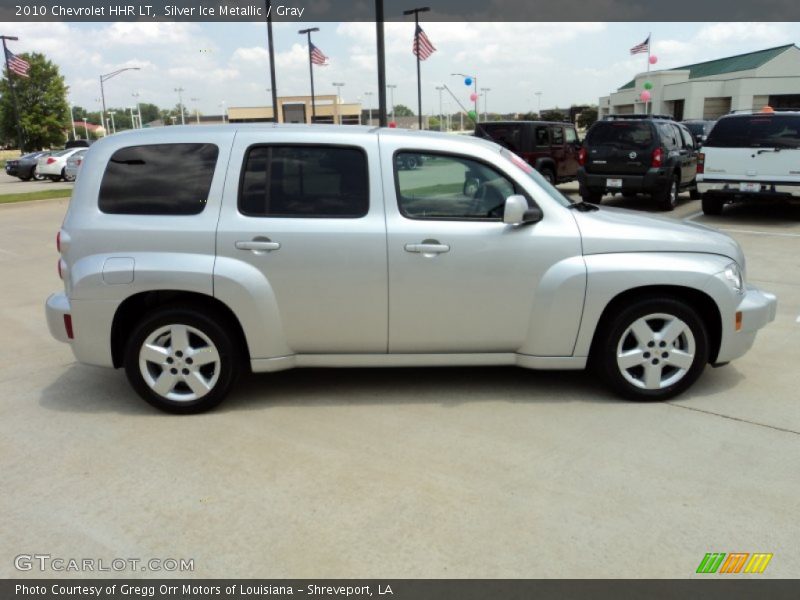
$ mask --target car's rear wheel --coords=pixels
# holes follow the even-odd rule
[[[601,375],[611,388],[624,397],[635,400],[664,400],[675,396],[686,390],[700,375],[708,361],[708,337],[705,325],[694,309],[680,300],[670,299],[648,298],[636,302],[612,318],[607,326],[599,331],[592,358]]]
[[[658,203],[662,210],[671,211],[676,208],[678,201],[679,188],[680,182],[679,178],[676,174],[669,183],[656,197]]]
[[[602,191],[593,190],[589,188],[581,188],[580,193],[581,197],[585,202],[595,204],[600,204],[604,195]]]
[[[167,412],[185,414],[203,412],[216,406],[224,399],[236,381],[240,368],[237,349],[232,338],[212,315],[192,309],[167,308],[156,312],[144,318],[136,327],[126,349],[124,362],[127,376],[132,386],[142,398],[152,405]]]
[[[46,177],[38,172],[38,170],[34,170],[33,177],[36,181],[42,181],[47,178]]]
[[[702,198],[702,209],[704,214],[714,216],[722,215],[724,205],[726,201],[725,197],[704,195]]]

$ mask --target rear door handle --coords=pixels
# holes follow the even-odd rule
[[[404,248],[407,252],[427,254],[437,254],[449,252],[450,246],[446,244],[423,242],[424,243],[410,244],[406,244]]]
[[[239,241],[235,242],[235,247],[240,250],[261,251],[273,251],[277,250],[281,247],[280,243],[271,241],[261,240],[252,240],[248,241]]]

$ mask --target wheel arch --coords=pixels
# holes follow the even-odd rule
[[[715,363],[719,353],[722,335],[722,321],[719,309],[713,298],[704,292],[695,288],[673,285],[647,285],[626,290],[619,293],[607,303],[599,319],[593,335],[589,353],[590,359],[596,356],[598,347],[602,340],[602,335],[611,315],[620,308],[644,299],[661,299],[668,298],[682,301],[695,310],[707,328],[709,347],[709,363]]]
[[[242,349],[244,362],[249,366],[250,354],[243,328],[235,313],[224,303],[218,299],[201,293],[173,290],[158,290],[138,293],[126,298],[115,311],[111,331],[111,347],[113,367],[118,368],[124,364],[125,345],[134,327],[147,314],[159,308],[169,307],[184,308],[195,308],[212,312],[219,316],[231,330],[235,343]]]

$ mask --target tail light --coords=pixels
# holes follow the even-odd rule
[[[61,251],[61,231],[59,230],[56,237],[56,242],[57,250],[60,255]]]
[[[659,147],[653,151],[652,156],[651,163],[651,167],[658,168],[663,165],[663,150]]]
[[[80,166],[82,163],[82,159],[78,158],[75,162],[76,166]]]
[[[705,154],[703,153],[699,153],[698,155],[697,168],[697,173],[700,174],[704,174],[704,168]]]
[[[586,147],[581,147],[578,154],[578,161],[580,166],[585,166],[587,158],[587,152],[585,148]]]
[[[49,157],[46,162],[46,164],[52,164],[56,162],[56,159],[51,157]]]
[[[74,339],[74,335],[72,321],[70,313],[63,316],[64,321],[65,331],[68,339]]]
[[[57,263],[57,267],[58,273],[59,278],[63,280],[63,260],[59,259]]]

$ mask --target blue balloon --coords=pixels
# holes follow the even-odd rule
[[[466,79],[465,77],[464,83],[467,87],[468,86],[472,85],[473,82],[472,78],[468,77]]]

